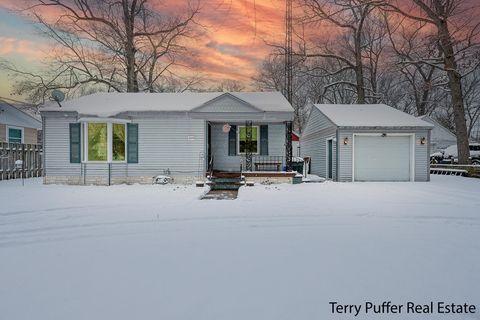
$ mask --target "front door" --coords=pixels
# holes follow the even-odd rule
[[[327,171],[327,177],[328,179],[332,179],[333,177],[333,139],[329,139],[328,141],[327,139],[327,166],[328,170]]]

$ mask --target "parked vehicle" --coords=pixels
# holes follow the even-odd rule
[[[458,154],[457,145],[452,145],[439,152],[436,152],[430,155],[430,164],[453,164],[458,163]],[[470,154],[470,158],[473,165],[480,165],[480,143],[469,143]]]

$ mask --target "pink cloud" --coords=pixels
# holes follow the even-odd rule
[[[15,56],[20,55],[29,60],[39,60],[46,57],[48,54],[47,52],[49,48],[47,44],[45,44],[27,40],[12,38],[14,37],[0,37],[0,56],[6,57],[11,56]]]

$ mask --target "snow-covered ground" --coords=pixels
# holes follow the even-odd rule
[[[42,186],[40,180],[27,180],[24,188],[19,180],[0,182],[0,320],[147,319],[203,319],[207,320],[254,319],[480,319],[480,180],[457,177],[433,176],[431,183],[332,183],[243,187],[237,200],[198,200],[204,190],[190,186],[114,186],[110,187],[58,186]],[[329,302],[351,303],[382,302],[388,300],[395,303],[440,301],[477,304],[477,313],[472,316],[404,315],[398,317],[374,316],[331,315]]]

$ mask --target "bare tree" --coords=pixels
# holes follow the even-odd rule
[[[161,82],[163,75],[173,76],[170,67],[177,64],[186,50],[182,41],[191,36],[195,17],[199,11],[199,2],[195,0],[186,1],[186,7],[183,13],[177,14],[158,12],[158,8],[148,4],[146,0],[29,0],[31,5],[22,11],[34,18],[44,35],[53,41],[55,45],[48,60],[46,70],[38,73],[29,73],[3,61],[2,68],[18,76],[17,93],[29,93],[32,100],[43,100],[51,89],[76,90],[80,87],[102,86],[100,90],[136,92],[141,91],[154,91],[157,82]],[[52,20],[47,18],[44,10],[48,8],[58,12],[58,18]]]
[[[432,36],[438,44],[439,56],[435,58],[429,57],[420,58],[414,63],[421,63],[436,67],[445,72],[448,78],[448,84],[453,110],[459,159],[459,163],[464,164],[469,163],[469,149],[468,134],[465,116],[465,109],[464,92],[462,88],[462,79],[476,68],[479,62],[478,55],[480,22],[475,18],[475,11],[470,1],[464,0],[410,0],[415,7],[411,10],[406,10],[395,1],[391,0],[385,3],[383,7],[385,11],[394,11],[409,19],[426,23],[435,30]]]
[[[408,92],[413,96],[414,110],[404,110],[419,116],[432,114],[439,103],[445,97],[447,81],[445,73],[437,68],[433,65],[419,62],[422,58],[437,59],[441,58],[442,53],[438,49],[437,42],[424,35],[428,32],[427,24],[421,21],[408,21],[404,18],[398,20],[392,19],[389,15],[385,15],[384,17],[391,48],[394,54],[391,59],[397,62],[393,66],[405,81],[409,88]]]
[[[285,92],[285,65],[284,61],[285,57],[281,48],[279,53],[278,46],[262,63],[262,65],[258,68],[257,73],[253,79],[254,83],[256,89],[262,91],[274,91]],[[292,85],[293,89],[293,97],[292,106],[294,109],[294,129],[301,133],[306,122],[311,101],[311,95],[308,89],[308,81],[312,79],[305,76],[305,71],[303,63],[298,57],[294,60],[292,72],[293,76],[293,81]]]
[[[339,0],[335,1],[323,0],[299,0],[304,8],[304,15],[303,22],[311,26],[317,26],[322,23],[334,27],[340,32],[333,41],[326,41],[322,39],[312,48],[306,49],[303,55],[308,58],[320,58],[332,60],[336,60],[339,67],[328,75],[353,72],[355,81],[345,80],[340,84],[354,88],[357,98],[357,103],[365,104],[370,97],[374,100],[378,98],[375,93],[376,68],[383,48],[381,44],[383,40],[379,33],[380,29],[376,28],[371,16],[380,1],[370,0]],[[369,67],[371,81],[374,86],[367,89],[365,71]],[[370,59],[365,66],[365,58]],[[370,37],[365,36],[368,30]]]

